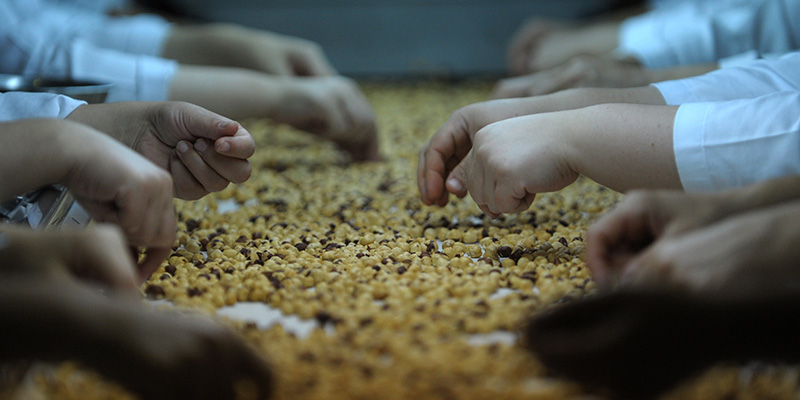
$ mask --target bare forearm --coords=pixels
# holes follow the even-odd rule
[[[233,119],[252,117],[273,117],[284,89],[282,82],[283,78],[270,77],[260,73],[246,70],[220,67],[188,66],[181,65],[170,89],[170,100],[186,101]]]
[[[720,207],[724,208],[728,215],[755,210],[761,208],[765,208],[783,203],[796,202],[800,199],[800,176],[796,175],[776,179],[756,184],[745,188],[735,189],[713,195],[719,199]]]
[[[73,163],[62,150],[63,140],[60,130],[64,127],[64,122],[56,120],[29,120],[24,122],[11,122],[0,125],[0,145],[5,153],[0,159],[0,171],[3,183],[0,187],[0,199],[4,200],[30,191],[47,184],[62,183]]]
[[[75,340],[81,340],[82,335],[77,332],[76,320],[81,318],[77,315],[82,313],[77,304],[77,299],[59,286],[65,282],[46,281],[39,277],[11,279],[7,275],[0,283],[0,318],[5,323],[2,331],[3,342],[14,345],[1,346],[0,359],[9,361],[28,360],[37,360],[54,361],[75,357],[82,344]]]
[[[682,188],[673,150],[672,131],[673,123],[677,107],[623,104],[605,104],[565,113],[563,117],[567,119],[569,128],[565,139],[569,145],[570,153],[567,158],[572,160],[574,170],[614,190],[623,191],[640,188],[657,188],[678,189]]]
[[[163,57],[175,60],[183,64],[233,66],[237,65],[238,59],[237,55],[240,49],[230,45],[226,39],[233,39],[238,35],[242,34],[243,29],[232,25],[224,24],[203,24],[201,25],[177,25],[173,26],[164,46],[162,53]]]
[[[505,113],[505,117],[509,118],[518,116],[577,109],[596,105],[614,103],[660,105],[666,104],[659,90],[653,87],[646,86],[634,88],[582,88],[565,90],[549,95],[517,99],[495,100],[498,112]]]
[[[646,75],[650,82],[659,82],[687,78],[702,75],[715,70],[719,67],[715,64],[702,64],[700,65],[691,65],[662,69],[658,69],[646,70]]]

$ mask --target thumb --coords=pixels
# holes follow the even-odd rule
[[[468,181],[468,176],[466,170],[465,164],[470,158],[469,153],[468,156],[452,169],[446,180],[446,186],[448,191],[456,195],[460,198],[466,197],[468,191],[466,185]]]
[[[214,141],[222,137],[229,136],[234,136],[239,130],[239,124],[235,121],[198,106],[187,103],[176,103],[177,110],[173,110],[177,114],[175,119],[180,122],[179,129],[184,127],[185,133],[195,138],[205,138]]]

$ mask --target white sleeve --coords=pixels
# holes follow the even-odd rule
[[[22,119],[37,118],[65,118],[78,107],[87,103],[64,96],[46,93],[7,92],[9,93],[0,93],[0,122]]]
[[[733,187],[738,187],[790,174],[800,174],[800,112],[800,92],[778,92],[756,98],[721,102],[688,103],[680,106],[675,118],[673,141],[676,162],[683,187],[687,191],[716,190]]]
[[[5,2],[0,2],[0,55],[0,72],[16,74],[38,75],[113,83],[114,87],[110,91],[107,101],[162,101],[167,99],[169,86],[177,70],[177,64],[173,61],[142,55],[136,55],[99,47],[87,41],[68,37],[58,39],[48,32],[33,25],[21,22],[16,17],[15,10],[7,7]]]
[[[669,7],[661,7],[645,14],[627,19],[620,27],[618,52],[636,57],[644,65],[650,68],[664,68],[681,65],[714,63],[721,59],[753,50],[759,53],[784,53],[798,49],[800,42],[800,25],[795,22],[800,9],[800,2],[793,0],[754,0],[737,2],[683,1]]]
[[[155,56],[160,55],[169,32],[171,25],[162,18],[154,15],[141,15],[121,17],[111,17],[99,12],[93,11],[77,5],[51,0],[3,0],[15,8],[18,25],[32,25],[61,39],[68,38],[81,38],[99,47],[118,50],[129,53]]]
[[[699,76],[683,79],[656,83],[652,85],[660,91],[668,105],[678,105],[691,102],[720,101],[758,97],[770,93],[780,91],[800,91],[800,52],[794,52],[775,59],[766,59],[754,61],[743,66],[724,68]]]

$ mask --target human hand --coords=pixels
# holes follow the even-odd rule
[[[593,279],[601,286],[608,286],[614,283],[618,274],[645,249],[663,237],[676,236],[707,225],[725,217],[729,214],[728,207],[734,198],[712,194],[686,194],[682,192],[663,190],[659,191],[634,191],[627,195],[623,201],[591,227],[587,233],[587,267],[592,271]]]
[[[152,162],[170,173],[173,179],[175,196],[184,199],[198,199],[209,193],[222,190],[231,182],[242,183],[250,177],[251,166],[247,160],[255,152],[255,143],[251,135],[236,122],[194,105],[181,102],[129,102],[81,106],[67,118],[82,122],[108,133],[129,146]]]
[[[585,87],[616,88],[645,86],[651,83],[650,75],[639,63],[628,60],[620,60],[604,57],[583,55],[575,57],[563,65],[554,68],[516,77],[500,80],[492,92],[492,98],[502,98],[536,96],[548,94],[571,88]]]
[[[436,204],[440,206],[447,204],[449,194],[446,182],[452,171],[472,149],[474,135],[481,129],[495,122],[541,110],[546,111],[546,108],[530,104],[535,99],[527,100],[513,100],[495,100],[472,104],[461,108],[452,113],[450,117],[434,134],[419,152],[417,170],[418,186],[422,200],[427,205]]]
[[[532,18],[524,23],[522,27],[516,32],[511,41],[507,50],[508,56],[508,65],[512,75],[521,75],[531,72],[534,67],[530,64],[541,44],[550,34],[571,29],[571,24],[554,20],[536,18]]]
[[[528,348],[552,371],[615,398],[628,399],[646,399],[653,398],[718,361],[728,361],[725,357],[741,353],[742,347],[751,345],[740,341],[741,335],[724,331],[749,325],[740,319],[742,307],[738,305],[740,313],[735,319],[729,318],[735,314],[726,308],[714,306],[709,299],[673,292],[620,290],[569,303],[533,318],[525,329],[523,339]],[[747,329],[746,332],[756,332],[762,329]]]
[[[378,152],[378,138],[374,112],[366,99],[354,81],[343,77],[319,77],[297,79],[289,83],[284,100],[280,102],[279,108],[272,113],[274,119],[333,141],[350,154],[357,161],[375,161],[380,159]]]
[[[495,123],[481,129],[474,135],[472,148],[459,164],[455,166],[446,181],[447,190],[463,198],[468,192],[481,209],[493,219],[506,212],[521,212],[529,208],[537,193],[560,190],[577,180],[579,173],[569,158],[569,145],[561,138],[562,122],[556,114],[540,114],[513,118]]]
[[[312,41],[232,24],[216,23],[214,24],[178,26],[174,27],[164,47],[163,56],[185,64],[208,65],[242,68],[270,74],[288,76],[322,76],[335,75],[336,71],[331,65],[320,46]]]
[[[735,288],[741,291],[776,290],[792,282],[794,270],[788,260],[794,259],[796,251],[791,243],[800,233],[790,225],[797,217],[794,213],[799,204],[791,202],[744,211],[740,205],[747,200],[736,192],[695,195],[683,195],[667,192],[635,194],[598,222],[587,234],[587,264],[599,284],[606,286],[612,284],[618,275],[621,284],[655,284],[680,286],[693,290],[711,291]]]
[[[224,326],[203,318],[186,316],[170,312],[157,312],[145,309],[138,304],[129,303],[125,304],[114,304],[106,323],[108,327],[95,334],[106,345],[101,348],[92,346],[87,348],[100,350],[86,355],[84,359],[89,365],[146,399],[228,399],[241,398],[268,399],[273,390],[273,379],[268,363],[238,335]]]
[[[574,57],[582,55],[603,55],[612,51],[617,45],[617,38],[619,27],[619,22],[599,22],[579,27],[568,24],[544,20],[533,19],[525,25],[513,39],[508,51],[509,65],[512,74],[519,75],[552,69],[565,63]]]
[[[158,248],[170,248],[176,236],[176,223],[172,200],[172,181],[167,173],[138,154],[110,137],[83,125],[59,121],[63,127],[59,135],[55,137],[57,146],[69,160],[61,183],[70,191],[96,221],[114,223],[122,229],[131,245]]]
[[[25,275],[42,275],[38,279],[51,276],[56,277],[70,276],[83,280],[94,281],[112,288],[129,292],[138,291],[138,284],[151,272],[148,265],[141,270],[137,270],[122,232],[115,225],[97,224],[84,230],[76,231],[35,231],[12,226],[4,226],[0,232],[0,268],[6,273]]]

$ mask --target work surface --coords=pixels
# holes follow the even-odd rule
[[[431,82],[410,84],[365,84],[365,90],[377,112],[384,163],[352,164],[330,144],[309,135],[263,121],[242,121],[258,142],[251,180],[195,202],[177,201],[180,233],[174,253],[142,287],[148,306],[198,310],[228,323],[258,347],[275,367],[278,399],[570,399],[584,396],[578,386],[549,376],[545,368],[517,342],[519,329],[532,314],[593,292],[594,285],[584,263],[584,232],[591,222],[619,199],[620,195],[584,179],[559,192],[539,195],[528,212],[489,220],[470,199],[453,199],[445,208],[423,206],[416,187],[416,152],[457,107],[485,99],[490,86],[480,83],[445,84]],[[672,399],[792,398],[799,377],[794,369],[753,366],[741,369],[719,367],[664,397]],[[37,389],[56,399],[118,398],[128,396],[93,374],[68,363],[34,379]]]

